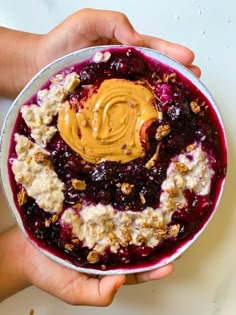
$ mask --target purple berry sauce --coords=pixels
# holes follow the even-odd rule
[[[146,56],[132,48],[111,49],[111,58],[106,62],[95,63],[92,59],[75,65],[68,71],[75,71],[80,75],[81,83],[77,89],[67,97],[72,106],[79,106],[80,100],[88,97],[85,85],[94,85],[97,89],[105,79],[122,78],[133,81],[140,80],[147,82],[147,86],[151,86],[156,96],[156,100],[159,111],[163,112],[163,120],[153,122],[147,131],[149,145],[145,156],[123,164],[115,162],[106,161],[96,165],[86,162],[65,143],[58,132],[47,146],[54,169],[60,179],[65,185],[65,193],[64,208],[69,207],[81,199],[86,204],[110,204],[119,211],[143,211],[147,206],[155,208],[158,206],[162,183],[166,177],[166,171],[171,159],[185,150],[187,146],[194,142],[201,143],[203,149],[211,158],[211,165],[215,173],[212,179],[214,183],[211,187],[210,193],[206,196],[199,196],[190,191],[185,191],[185,196],[188,202],[188,207],[180,210],[176,210],[172,217],[172,223],[180,224],[180,231],[178,237],[168,238],[154,248],[130,245],[123,248],[118,254],[112,253],[108,249],[99,262],[92,265],[93,269],[101,269],[105,265],[107,269],[147,267],[170,255],[197,233],[212,214],[226,174],[227,158],[225,139],[222,127],[212,106],[202,93],[188,80],[179,73],[165,65]],[[45,221],[52,215],[40,209],[32,198],[28,198],[26,203],[20,208],[15,197],[15,203],[19,211],[25,228],[31,239],[41,247],[77,266],[91,268],[86,258],[90,249],[74,243],[72,249],[65,248],[65,244],[71,241],[71,229],[62,229],[58,221],[51,222],[50,226],[45,226]],[[171,132],[162,140],[159,152],[159,157],[152,168],[148,169],[143,167],[154,153],[157,145],[155,134],[158,125],[168,123],[171,127]],[[9,154],[9,170],[13,194],[16,196],[21,188],[15,181],[11,168],[11,159],[16,157],[14,139]],[[13,133],[17,133],[27,136],[31,141],[30,132],[19,112]],[[134,183],[134,188],[129,195],[124,195],[117,185],[120,181]],[[76,177],[86,180],[87,185],[84,191],[75,190],[70,181]],[[190,109],[190,103],[195,100],[205,108],[200,115],[195,113]],[[37,99],[35,94],[26,104],[36,103]],[[146,204],[141,203],[139,196],[140,191],[145,198]],[[50,85],[49,81],[45,83],[44,88]],[[57,116],[54,122],[57,126]],[[62,72],[69,70],[65,68]]]

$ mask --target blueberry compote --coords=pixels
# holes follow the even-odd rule
[[[93,58],[61,71],[62,79],[69,73],[77,73],[79,80],[74,88],[69,88],[63,99],[62,105],[66,103],[77,112],[81,111],[92,94],[96,94],[104,81],[118,79],[134,82],[143,86],[152,93],[157,114],[155,118],[144,123],[139,132],[140,142],[143,150],[140,156],[125,162],[104,158],[95,163],[85,159],[62,137],[58,122],[60,114],[56,111],[47,127],[54,128],[54,133],[48,142],[40,143],[32,133],[32,125],[26,123],[21,110],[19,114],[14,129],[9,157],[9,169],[15,202],[26,230],[32,240],[39,246],[79,267],[107,270],[122,268],[128,269],[149,266],[169,255],[193,237],[203,226],[212,214],[226,174],[226,148],[223,130],[215,110],[203,94],[187,79],[174,69],[144,55],[134,48],[116,48],[106,51],[106,58],[97,61]],[[53,170],[62,185],[63,198],[60,210],[45,209],[31,191],[31,184],[20,181],[19,176],[12,172],[13,160],[20,159],[16,147],[15,134],[21,135],[43,148],[37,156],[37,163],[41,166],[46,158],[49,168]],[[71,222],[72,218],[78,218],[84,209],[89,208],[91,213],[98,206],[111,209],[118,216],[128,212],[132,222],[138,219],[131,215],[146,213],[145,228],[153,233],[157,242],[145,241],[145,237],[153,238],[152,236],[138,235],[136,225],[135,235],[127,235],[126,231],[121,231],[126,237],[114,248],[114,238],[118,239],[119,230],[108,230],[110,240],[99,253],[97,243],[108,237],[105,233],[94,236],[93,244],[86,241]],[[191,169],[196,147],[201,149],[199,156],[205,155],[205,166],[209,171],[208,181],[214,182],[214,186],[205,183],[207,177],[203,174],[198,177]],[[184,202],[175,202],[170,208],[169,215],[156,225],[152,222],[150,213],[156,209],[161,213],[168,212],[163,207],[164,192],[167,196],[167,202],[173,201],[178,192]],[[43,106],[38,92],[24,106]],[[197,178],[198,182],[195,190],[188,186],[181,186],[183,182],[191,181]],[[174,177],[179,184],[178,188],[164,188]],[[49,90],[53,81],[51,78],[41,90]],[[73,209],[73,216],[64,218],[67,209]],[[123,144],[124,154],[129,155],[129,147]],[[80,138],[82,131],[78,128],[76,137]],[[54,86],[60,86],[63,80]],[[184,164],[186,159],[190,166]],[[129,225],[126,230],[131,233]],[[87,122],[81,122],[85,127]],[[98,231],[103,228],[98,226]],[[184,187],[180,193],[180,187]]]

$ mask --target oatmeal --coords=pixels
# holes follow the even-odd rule
[[[46,89],[42,90],[38,93],[38,101],[40,106],[33,104],[29,106],[23,106],[21,110],[22,116],[25,122],[31,131],[31,135],[36,142],[40,145],[44,146],[50,141],[57,131],[56,127],[51,125],[53,118],[57,115],[60,108],[65,106],[64,101],[67,95],[74,90],[79,83],[79,78],[76,73],[72,73],[67,75],[65,79],[60,75],[55,76],[51,85],[50,89]]]
[[[17,158],[12,161],[12,170],[15,176],[17,183],[23,186],[28,196],[34,198],[38,206],[47,212],[54,213],[61,213],[63,206],[64,196],[63,192],[64,184],[58,178],[53,169],[51,161],[48,158],[48,153],[39,146],[30,141],[24,136],[15,133],[16,148]],[[39,154],[41,156],[39,161],[38,158]],[[42,162],[42,156],[44,157]]]
[[[66,225],[71,229],[73,237],[77,238],[83,245],[90,249],[94,250],[99,254],[103,254],[108,247],[111,252],[116,253],[126,242],[126,246],[131,245],[144,245],[152,248],[158,245],[162,238],[173,237],[174,233],[174,226],[176,232],[176,225],[170,224],[172,215],[174,211],[179,208],[183,208],[187,206],[187,201],[184,195],[185,190],[190,190],[195,193],[204,196],[208,194],[210,190],[211,180],[214,173],[204,152],[202,151],[201,146],[197,147],[190,153],[181,154],[175,158],[170,164],[167,170],[167,176],[161,186],[162,190],[160,197],[160,203],[159,207],[155,209],[148,207],[143,212],[127,211],[123,212],[117,211],[110,205],[103,205],[99,203],[95,206],[92,205],[83,207],[79,213],[73,207],[66,210],[61,217],[61,222],[64,227]],[[188,168],[187,172],[180,172],[175,168],[180,162]],[[128,195],[133,187],[124,183],[125,187],[123,192]],[[157,231],[161,230],[163,233],[161,238]],[[127,232],[130,237],[127,239]]]
[[[199,90],[177,72],[166,66],[145,56],[133,48],[119,48],[96,53],[91,59],[62,70],[56,74],[26,103],[22,104],[12,137],[12,146],[9,156],[9,171],[12,175],[12,187],[16,203],[29,236],[39,245],[76,266],[106,270],[115,269],[121,267],[132,268],[139,265],[146,266],[158,261],[173,252],[199,231],[212,212],[226,171],[226,154],[222,129],[213,108]]]

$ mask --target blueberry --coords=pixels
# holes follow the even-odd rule
[[[167,113],[171,120],[183,119],[187,117],[189,115],[190,111],[189,106],[187,102],[183,101],[184,102],[180,102],[176,103],[168,108]]]

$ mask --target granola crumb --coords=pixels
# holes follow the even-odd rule
[[[100,258],[98,253],[94,250],[90,251],[87,257],[87,259],[89,263],[96,263],[98,262]]]
[[[168,235],[172,237],[177,237],[180,230],[180,224],[173,224],[175,225],[171,225],[168,230]]]
[[[46,228],[50,227],[51,223],[51,220],[49,219],[45,219],[44,225]]]
[[[123,194],[128,195],[130,194],[134,186],[133,184],[126,183],[122,183],[121,186],[121,190]]]
[[[36,151],[33,156],[36,163],[45,163],[47,160],[47,154],[41,151]]]
[[[171,129],[169,125],[167,124],[165,125],[161,125],[157,128],[155,138],[157,138],[155,139],[159,141],[161,140],[170,133]]]
[[[194,150],[195,146],[194,144],[191,144],[187,146],[186,151],[188,152],[192,152]]]
[[[162,82],[166,83],[170,82],[169,81],[173,83],[176,82],[176,78],[177,76],[175,72],[171,72],[173,73],[164,73],[162,77]]]
[[[201,112],[201,108],[197,101],[193,101],[190,103],[190,107],[193,113],[198,114]]]
[[[17,199],[19,206],[20,206],[24,205],[27,201],[27,194],[24,188],[22,188],[17,194]]]
[[[116,237],[114,233],[113,232],[109,232],[108,236],[111,241],[116,239]]]
[[[72,238],[71,242],[74,244],[78,244],[80,242],[78,238]]]
[[[165,190],[167,191],[165,192],[169,193],[170,197],[175,197],[177,194],[177,189],[175,188],[169,188]]]
[[[188,172],[188,170],[189,170],[187,165],[183,163],[177,162],[175,165],[176,170],[180,173],[183,174]]]
[[[151,169],[155,164],[155,161],[151,159],[145,164],[145,166],[147,169]]]
[[[76,179],[72,179],[72,185],[74,188],[74,189],[83,191],[84,190],[86,189],[86,185],[85,181],[80,180]]]
[[[52,223],[56,223],[57,222],[59,217],[57,216],[59,215],[54,214],[56,215],[53,215],[51,219]]]
[[[72,251],[74,247],[74,246],[75,245],[71,244],[68,243],[64,245],[64,248],[68,251]]]
[[[153,235],[156,240],[160,240],[164,238],[166,235],[166,231],[161,229],[155,229],[157,230],[153,230]]]
[[[170,81],[173,83],[175,83],[176,82],[177,74],[174,72],[170,74],[169,77]]]
[[[144,243],[146,239],[144,236],[145,235],[138,235],[136,238],[136,242],[139,243]]]
[[[76,208],[77,210],[81,210],[82,208],[82,203],[80,202],[78,202],[72,206],[74,207],[72,208]]]
[[[139,196],[142,204],[145,204],[146,202],[146,200],[143,194],[139,192]]]

